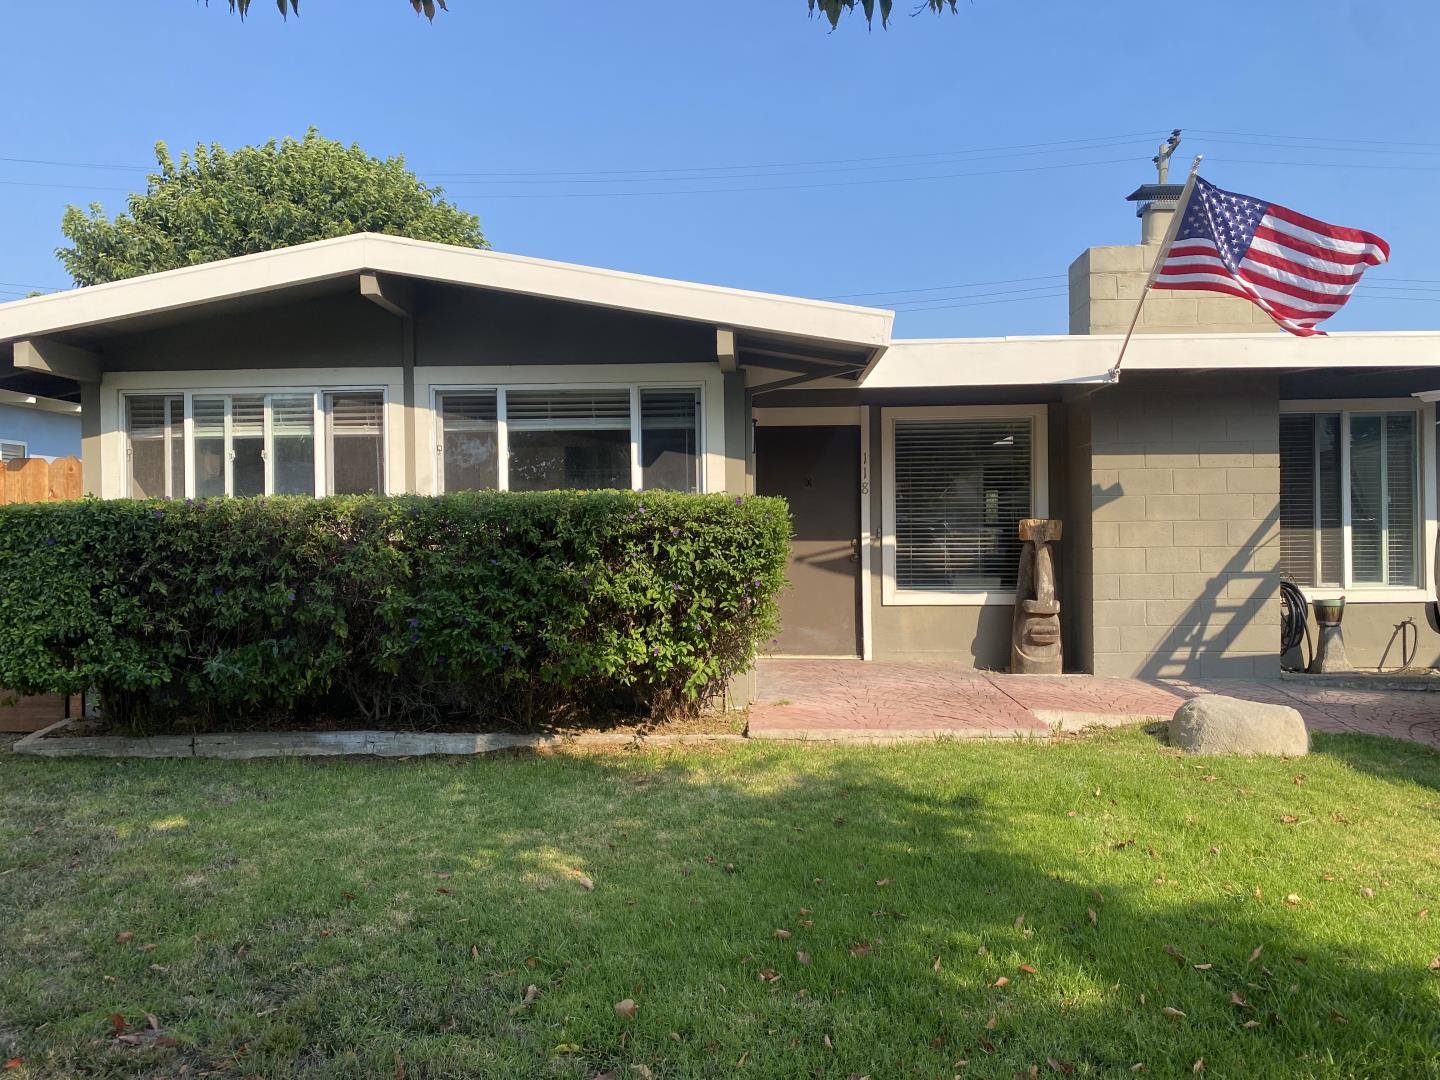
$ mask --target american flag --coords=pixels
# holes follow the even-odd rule
[[[1262,199],[1223,190],[1196,176],[1173,241],[1152,282],[1155,289],[1212,291],[1234,294],[1254,302],[1288,332],[1301,336],[1324,335],[1315,325],[1342,308],[1366,267],[1383,264],[1389,257],[1389,244],[1370,232],[1331,225]]]

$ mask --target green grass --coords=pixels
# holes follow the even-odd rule
[[[748,745],[709,750],[388,762],[38,761],[0,755],[0,1057],[23,1059],[6,1077],[101,1075],[281,1077],[701,1077],[1008,1077],[1037,1065],[1041,1075],[1124,1076],[1140,1061],[1152,1076],[1188,1075],[1202,1057],[1207,1075],[1227,1077],[1440,1077],[1440,974],[1426,969],[1440,950],[1440,757],[1417,746],[1361,737],[1320,737],[1306,760],[1183,759],[1132,730],[1061,742],[843,748]],[[123,1015],[129,1041],[112,1037],[111,1013]],[[613,1009],[625,997],[639,1004],[628,1022]]]

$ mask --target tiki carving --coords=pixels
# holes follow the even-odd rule
[[[1063,669],[1063,659],[1053,544],[1062,538],[1062,521],[1055,519],[1024,519],[1019,524],[1019,537],[1024,541],[1019,566],[1012,633],[1011,672],[1023,674],[1061,674]]]

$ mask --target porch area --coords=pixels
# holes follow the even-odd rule
[[[1370,689],[1312,685],[1293,680],[1133,679],[1083,675],[1025,676],[975,670],[958,663],[882,661],[766,659],[758,664],[758,694],[750,713],[749,732],[755,738],[809,738],[1008,737],[1047,734],[1057,726],[1070,731],[1092,725],[1154,722],[1168,719],[1184,700],[1199,693],[1216,693],[1297,708],[1311,731],[1381,735],[1410,740],[1440,749],[1440,694],[1426,690]]]

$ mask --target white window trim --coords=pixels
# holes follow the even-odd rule
[[[1307,600],[1344,598],[1347,603],[1423,603],[1435,599],[1436,580],[1434,563],[1437,541],[1436,423],[1433,403],[1408,398],[1367,398],[1286,400],[1278,403],[1281,414],[1340,413],[1342,449],[1341,479],[1342,489],[1343,571],[1347,582],[1351,572],[1351,548],[1349,484],[1349,426],[1351,414],[1410,412],[1416,414],[1420,461],[1417,476],[1420,487],[1419,505],[1422,518],[1419,534],[1420,550],[1417,554],[1422,586],[1349,584],[1344,586],[1300,586]]]
[[[494,392],[496,396],[497,453],[498,457],[497,490],[508,491],[508,444],[507,391],[528,392],[598,391],[628,389],[630,398],[630,446],[631,490],[642,491],[640,393],[648,389],[694,391],[697,396],[697,493],[707,492],[708,427],[706,421],[706,386],[702,383],[683,379],[633,382],[483,383],[430,384],[431,454],[433,465],[433,488],[435,494],[444,494],[444,443],[440,398],[447,394]]]
[[[20,453],[18,457],[12,460],[22,460],[28,458],[28,444],[24,441],[16,439],[11,439],[0,435],[0,444],[4,444],[19,447]]]
[[[1015,592],[978,589],[945,592],[900,589],[895,580],[896,549],[895,536],[895,428],[897,420],[1027,419],[1032,424],[1031,471],[1032,504],[1029,517],[1048,517],[1048,406],[1044,405],[887,407],[881,409],[883,468],[882,575],[882,603],[887,606],[1014,606]]]
[[[193,398],[223,397],[225,401],[224,426],[227,446],[231,438],[233,396],[262,396],[265,400],[263,425],[265,452],[265,482],[267,493],[273,486],[273,465],[270,455],[271,418],[271,398],[311,395],[314,441],[315,498],[329,496],[328,430],[325,400],[327,394],[355,392],[378,393],[382,398],[382,415],[387,420],[382,429],[382,482],[384,493],[390,494],[389,448],[391,435],[388,412],[390,389],[384,384],[347,384],[315,386],[219,386],[200,389],[150,388],[125,389],[118,392],[119,428],[125,453],[121,463],[121,497],[131,498],[131,471],[128,466],[130,438],[128,422],[127,399],[134,397],[183,397],[183,431],[186,472],[184,498],[195,498],[196,474],[194,437]],[[233,465],[227,454],[225,464],[225,488],[232,489]]]

